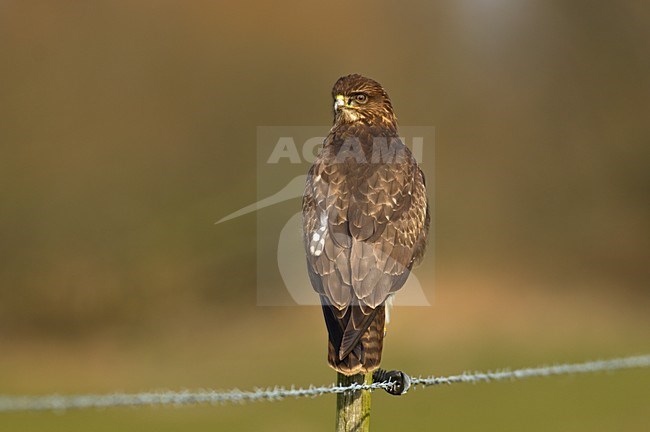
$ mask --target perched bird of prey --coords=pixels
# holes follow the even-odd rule
[[[387,300],[404,285],[413,265],[422,258],[426,245],[430,218],[424,176],[411,152],[398,138],[396,118],[388,95],[381,85],[373,80],[356,74],[340,77],[333,87],[334,111],[334,124],[308,174],[303,201],[303,236],[310,282],[320,297],[329,338],[328,361],[331,367],[346,375],[371,372],[379,368],[385,331]]]

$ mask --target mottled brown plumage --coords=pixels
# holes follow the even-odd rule
[[[370,79],[355,74],[342,77],[335,83],[332,94],[335,101],[334,124],[315,162],[309,171],[303,201],[303,228],[308,270],[312,286],[319,293],[329,337],[328,362],[334,369],[347,375],[371,372],[379,367],[383,343],[385,319],[385,303],[388,297],[403,286],[413,265],[424,255],[429,223],[429,216],[424,176],[408,148],[397,138],[397,126],[390,99],[380,84]]]

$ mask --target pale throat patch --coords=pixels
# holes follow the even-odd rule
[[[320,256],[323,252],[325,241],[325,237],[328,231],[328,219],[327,212],[322,211],[320,215],[319,221],[319,225],[318,229],[311,234],[309,246],[309,250],[312,255],[316,256]]]
[[[343,109],[342,112],[343,116],[350,122],[354,122],[359,120],[360,116],[356,109]]]

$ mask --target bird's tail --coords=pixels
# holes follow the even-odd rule
[[[354,348],[346,355],[340,359],[341,349],[340,350],[341,342],[336,332],[329,331],[328,354],[328,362],[331,367],[337,371],[345,375],[352,375],[362,373],[369,373],[379,368],[382,353],[385,324],[385,306],[382,304],[376,308],[376,314]],[[327,312],[324,307],[327,322]],[[327,329],[330,330],[329,324]]]

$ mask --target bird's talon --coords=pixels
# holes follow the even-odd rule
[[[390,387],[385,388],[386,392],[393,395],[402,395],[407,392],[411,385],[411,379],[406,373],[396,370],[387,371],[382,369],[377,369],[373,374],[373,382],[389,382],[394,384]]]

